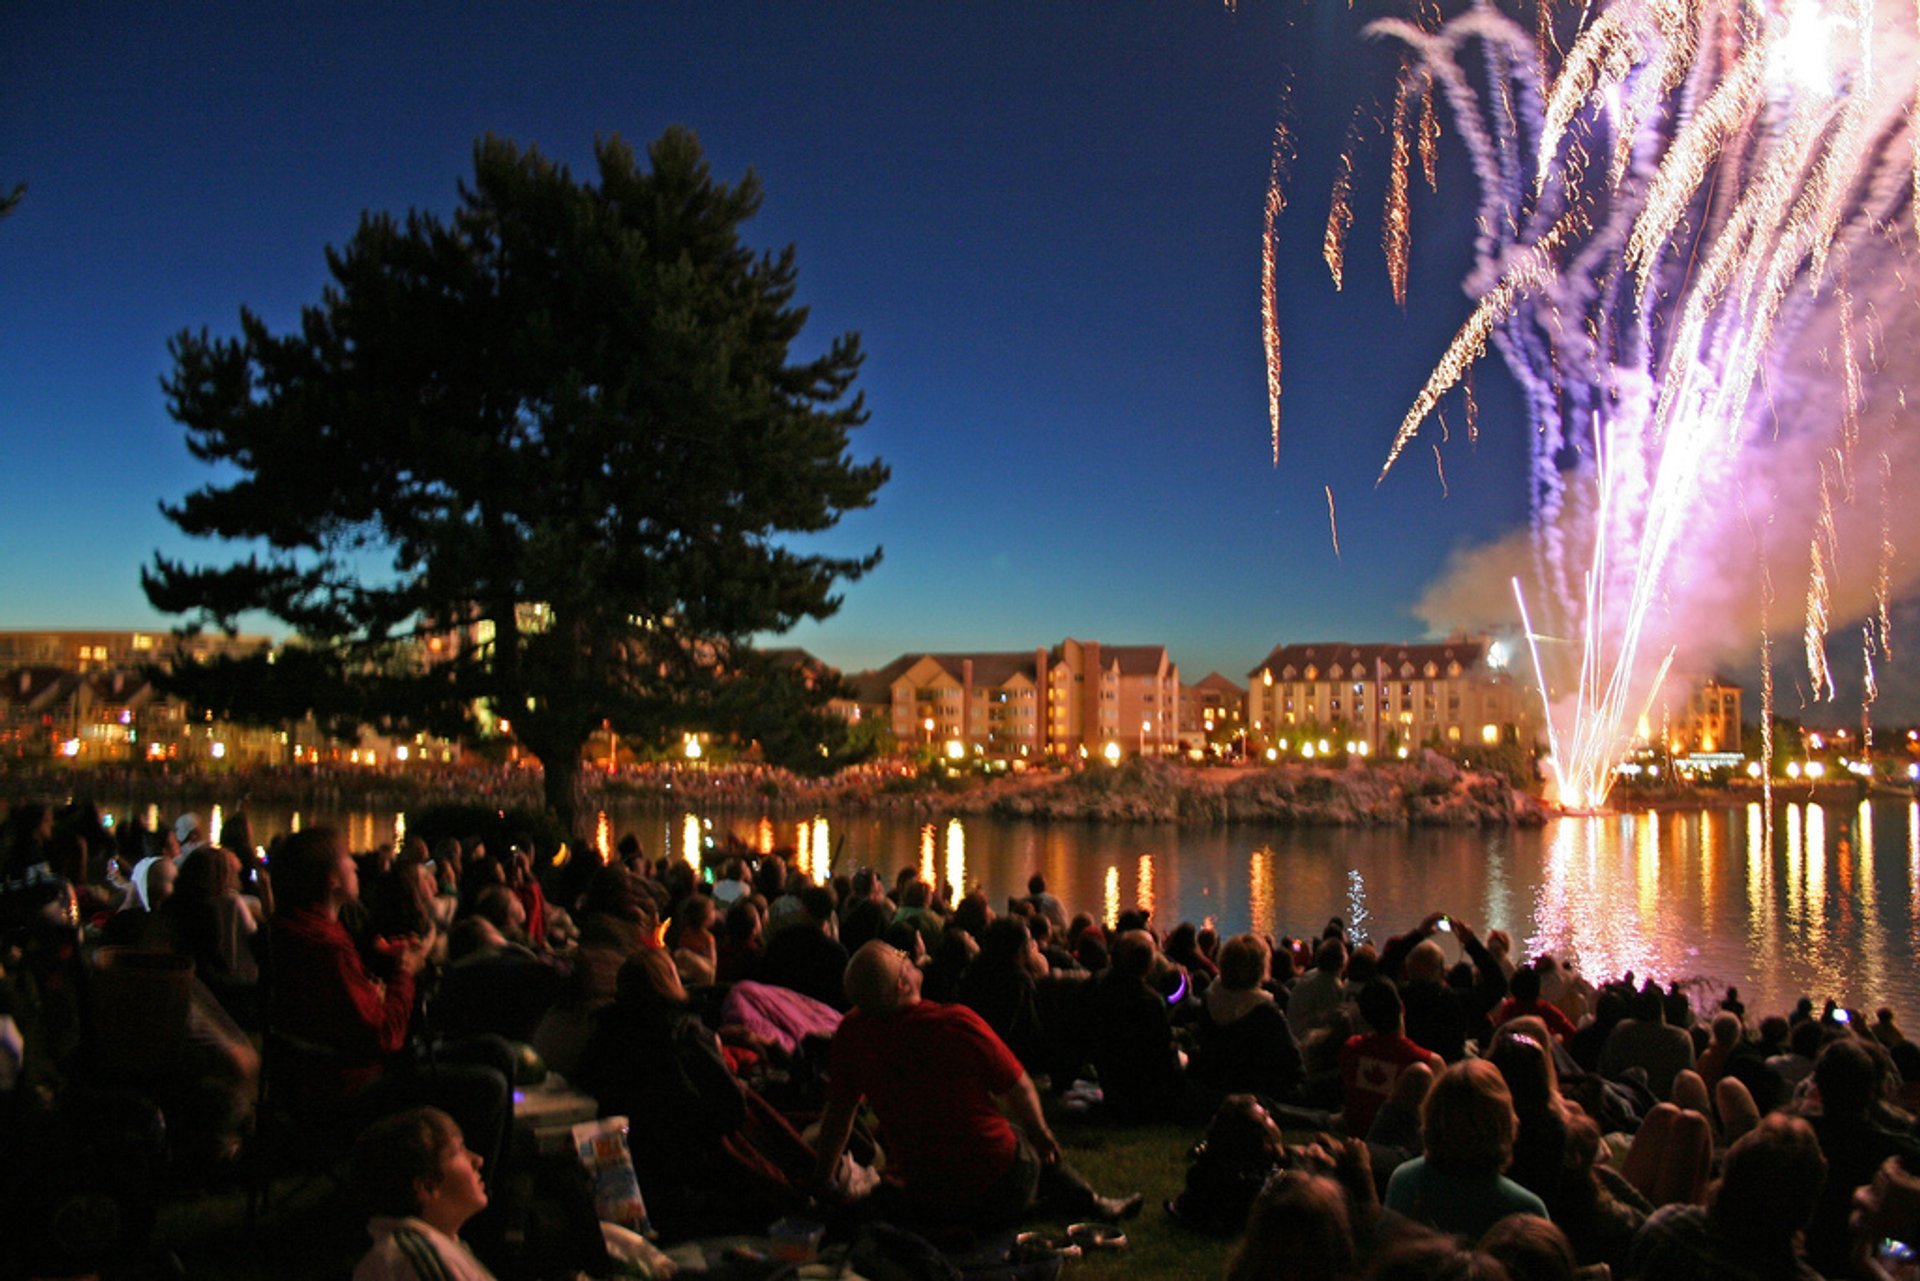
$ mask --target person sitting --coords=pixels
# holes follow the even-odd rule
[[[1219,968],[1215,961],[1200,950],[1198,943],[1198,929],[1190,922],[1180,922],[1167,936],[1164,948],[1166,957],[1186,970],[1199,988],[1204,989],[1219,977]]]
[[[1411,1040],[1451,1063],[1463,1057],[1467,1030],[1467,1016],[1458,992],[1447,982],[1445,956],[1439,944],[1430,938],[1421,941],[1408,953],[1405,963],[1406,983],[1402,990],[1406,1034]]]
[[[736,900],[726,911],[722,931],[716,942],[716,982],[725,985],[756,978],[764,946],[764,915],[758,903],[750,896]]]
[[[1499,1262],[1506,1270],[1511,1281],[1575,1281],[1579,1266],[1573,1247],[1566,1234],[1550,1220],[1533,1215],[1513,1214],[1499,1221],[1482,1236],[1477,1247],[1479,1251]]]
[[[532,1042],[537,1025],[558,999],[566,974],[522,945],[509,942],[488,919],[474,915],[455,922],[448,938],[448,962],[442,971],[430,1010],[434,1028],[445,1036],[461,1037],[491,1033],[515,1042]]]
[[[1281,1132],[1259,1099],[1250,1094],[1233,1094],[1224,1099],[1210,1120],[1202,1141],[1189,1152],[1184,1188],[1179,1197],[1166,1203],[1166,1212],[1184,1226],[1212,1235],[1231,1238],[1248,1230],[1250,1210],[1262,1189],[1288,1162]]]
[[[1203,995],[1188,1079],[1215,1097],[1246,1092],[1284,1101],[1295,1093],[1303,1075],[1302,1057],[1287,1020],[1264,985],[1268,977],[1270,951],[1265,941],[1252,933],[1231,938],[1222,948],[1219,979]]]
[[[1682,1029],[1666,1025],[1663,993],[1650,984],[1649,989],[1636,994],[1631,1001],[1632,1016],[1622,1020],[1607,1037],[1600,1054],[1599,1069],[1604,1076],[1618,1078],[1631,1068],[1643,1069],[1649,1090],[1655,1100],[1667,1100],[1675,1077],[1682,1071],[1692,1069],[1695,1057],[1692,1038]]]
[[[1527,1213],[1546,1217],[1546,1207],[1539,1197],[1502,1175],[1511,1161],[1518,1124],[1511,1095],[1498,1069],[1483,1060],[1465,1060],[1442,1071],[1422,1107],[1423,1156],[1398,1167],[1388,1181],[1385,1206],[1438,1230],[1474,1241],[1508,1213]]]
[[[849,956],[838,940],[835,891],[823,886],[807,887],[800,895],[801,914],[797,923],[773,934],[762,957],[759,978],[762,982],[789,988],[839,1009],[846,1008],[841,979]]]
[[[715,916],[715,899],[696,892],[682,899],[674,910],[665,941],[684,984],[697,987],[711,985],[717,978],[717,943],[712,928]]]
[[[1675,1204],[1656,1210],[1637,1235],[1632,1246],[1630,1274],[1639,1281],[1695,1281],[1699,1278],[1751,1281],[1775,1278],[1815,1281],[1818,1274],[1798,1257],[1797,1239],[1812,1217],[1828,1170],[1815,1133],[1803,1119],[1773,1112],[1727,1150],[1721,1179],[1710,1190],[1706,1206]]]
[[[178,870],[173,860],[163,855],[144,858],[134,865],[130,877],[130,892],[120,909],[108,919],[102,931],[102,946],[165,946],[166,924],[159,911],[174,892]]]
[[[1025,902],[1031,906],[1034,912],[1045,917],[1054,929],[1064,933],[1068,927],[1069,921],[1061,900],[1050,892],[1045,877],[1037,872],[1030,876],[1027,883],[1028,893]]]
[[[577,1084],[597,1101],[601,1116],[624,1115],[644,1131],[644,1140],[633,1143],[633,1162],[651,1218],[665,1230],[677,1235],[741,1227],[799,1209],[803,1199],[796,1190],[813,1156],[800,1137],[732,1073],[716,1035],[694,1012],[674,962],[662,948],[636,951],[620,968],[616,1000],[601,1011],[577,1068]]]
[[[829,1093],[817,1140],[813,1187],[829,1196],[862,1099],[871,1103],[884,1136],[887,1181],[876,1209],[919,1223],[976,1228],[1009,1227],[1042,1202],[1062,1214],[1119,1218],[1137,1214],[1143,1199],[1139,1194],[1122,1199],[1101,1197],[1064,1161],[1031,1080],[999,1037],[970,1008],[921,1000],[921,972],[904,953],[876,939],[862,946],[846,966],[845,997],[853,1008],[833,1035],[828,1054]]]
[[[367,1228],[375,1243],[354,1270],[353,1281],[493,1281],[493,1275],[460,1239],[459,1230],[488,1204],[488,1194],[481,1176],[484,1159],[467,1147],[457,1124],[437,1107],[418,1107],[374,1121],[357,1140],[353,1154],[353,1185],[372,1215]]]
[[[1440,1056],[1417,1045],[1404,1035],[1402,1006],[1398,991],[1389,980],[1376,979],[1363,988],[1358,999],[1359,1014],[1375,1032],[1351,1036],[1341,1049],[1339,1059],[1346,1133],[1356,1137],[1365,1137],[1382,1107],[1391,1097],[1401,1072],[1410,1065],[1423,1064],[1436,1074],[1446,1066]]]
[[[417,975],[425,962],[426,940],[415,937],[377,941],[376,951],[391,967],[384,978],[375,977],[340,921],[342,906],[358,900],[358,866],[339,833],[321,826],[288,837],[276,866],[282,911],[274,918],[271,939],[274,1034],[283,1051],[276,1069],[276,1089],[284,1092],[291,1109],[315,1122],[375,1116],[430,1101],[461,1119],[462,1129],[497,1171],[511,1120],[512,1051],[498,1038],[477,1038],[460,1047],[440,1047],[428,1068],[400,1055],[408,1043]]]
[[[1295,980],[1290,990],[1285,1015],[1297,1040],[1303,1038],[1311,1031],[1326,1024],[1334,1013],[1349,997],[1342,977],[1347,964],[1347,947],[1338,934],[1322,938],[1316,947],[1313,968]]]
[[[1491,1023],[1496,1029],[1512,1018],[1530,1016],[1540,1019],[1549,1035],[1562,1044],[1568,1043],[1576,1032],[1575,1026],[1558,1007],[1542,998],[1540,973],[1529,965],[1517,968],[1509,982],[1510,996],[1496,1008],[1491,1017]]]
[[[1284,1170],[1274,1176],[1260,1192],[1245,1220],[1245,1235],[1228,1262],[1225,1281],[1339,1281],[1357,1275],[1360,1252],[1346,1194],[1339,1182],[1329,1176],[1300,1170]]]
[[[1871,1113],[1881,1094],[1880,1063],[1864,1041],[1850,1037],[1829,1042],[1817,1060],[1812,1079],[1818,1096],[1818,1112],[1808,1119],[1828,1163],[1828,1179],[1806,1233],[1807,1263],[1827,1276],[1840,1275],[1848,1269],[1851,1240],[1848,1220],[1854,1190],[1872,1180],[1876,1170],[1890,1158],[1898,1157],[1911,1169],[1920,1170],[1920,1142],[1878,1124]]]
[[[1014,915],[996,919],[987,929],[979,952],[960,977],[959,1001],[981,1016],[1030,1072],[1039,1073],[1047,1068],[1048,1035],[1038,1006],[1037,981],[1048,973],[1047,962],[1040,954],[1025,920]]]
[[[1182,1097],[1184,1065],[1175,1041],[1166,998],[1148,981],[1160,956],[1151,934],[1139,929],[1121,932],[1113,942],[1108,970],[1086,993],[1086,1018],[1091,1035],[1090,1056],[1100,1080],[1106,1114],[1124,1123],[1172,1119]]]

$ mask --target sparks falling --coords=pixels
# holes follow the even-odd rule
[[[1382,221],[1382,244],[1395,306],[1405,309],[1411,236],[1411,220],[1409,198],[1409,173],[1412,157],[1412,148],[1408,133],[1408,101],[1413,89],[1409,78],[1403,74],[1399,91],[1396,95],[1391,125],[1391,157],[1386,198]]]
[[[1835,571],[1841,547],[1833,507],[1852,503],[1864,397],[1851,282],[1910,258],[1920,192],[1915,0],[1602,0],[1580,9],[1568,41],[1556,40],[1552,0],[1541,0],[1531,30],[1486,0],[1473,0],[1442,22],[1381,20],[1367,30],[1407,51],[1393,127],[1396,165],[1402,163],[1407,109],[1421,92],[1441,96],[1472,163],[1478,193],[1472,311],[1409,408],[1389,449],[1383,476],[1476,362],[1494,348],[1519,384],[1532,424],[1533,567],[1528,590],[1539,593],[1542,631],[1521,613],[1529,640],[1570,639],[1534,648],[1559,799],[1574,808],[1602,805],[1641,711],[1651,705],[1675,653],[1672,579],[1688,567],[1683,553],[1732,499],[1742,452],[1764,435],[1761,389],[1815,379],[1810,353],[1838,352],[1835,393],[1818,399],[1834,445],[1821,462],[1821,510],[1806,533],[1810,567],[1803,638],[1815,696],[1833,696],[1825,649]],[[1335,206],[1351,183],[1352,163],[1341,164]],[[1889,649],[1882,634],[1866,656]]]
[[[1268,188],[1265,203],[1263,225],[1262,317],[1268,394],[1272,463],[1277,467],[1279,461],[1281,417],[1281,341],[1277,315],[1277,285],[1276,278],[1277,224],[1286,204],[1284,195],[1288,165],[1292,154],[1292,144],[1283,120],[1275,125],[1270,158]]]
[[[1343,287],[1346,240],[1354,218],[1351,206],[1351,194],[1354,171],[1354,159],[1358,144],[1358,118],[1357,114],[1348,134],[1348,144],[1339,158],[1323,240],[1323,257],[1329,269],[1336,291]]]

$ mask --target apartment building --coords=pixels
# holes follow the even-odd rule
[[[1670,681],[1659,699],[1658,719],[1640,735],[1650,743],[1663,742],[1672,755],[1713,755],[1742,752],[1742,687],[1715,675],[1694,686],[1682,686]]]
[[[1180,689],[1178,669],[1163,646],[1105,644],[1068,638],[1050,649],[906,655],[879,671],[850,678],[855,691],[871,691],[885,674],[892,731],[902,747],[922,747],[953,754],[1008,758],[1043,756],[1169,754],[1179,747]]]
[[[1209,746],[1231,746],[1239,743],[1247,729],[1247,690],[1218,672],[1212,672],[1198,682],[1182,688],[1180,701],[1179,738],[1184,749],[1205,751]]]
[[[1365,752],[1380,754],[1432,744],[1535,742],[1541,733],[1536,693],[1507,669],[1505,647],[1485,636],[1435,642],[1398,644],[1323,642],[1277,646],[1249,675],[1248,714],[1251,741],[1262,748],[1291,749],[1305,736],[1363,743]]]

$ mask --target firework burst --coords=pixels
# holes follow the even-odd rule
[[[1486,0],[1475,0],[1448,17],[1374,22],[1368,33],[1401,45],[1405,60],[1391,131],[1401,194],[1413,136],[1428,174],[1429,123],[1410,124],[1414,105],[1438,95],[1469,154],[1478,191],[1475,267],[1466,284],[1476,304],[1401,422],[1385,461],[1389,469],[1476,361],[1496,349],[1520,387],[1532,425],[1533,567],[1530,581],[1543,631],[1519,607],[1530,642],[1572,638],[1534,648],[1560,799],[1574,808],[1603,804],[1637,721],[1655,699],[1680,642],[1671,609],[1686,550],[1734,500],[1742,453],[1764,439],[1767,399],[1824,356],[1830,381],[1817,510],[1805,534],[1810,566],[1803,637],[1814,698],[1834,696],[1825,648],[1842,545],[1834,509],[1853,504],[1873,334],[1863,344],[1852,282],[1912,255],[1917,155],[1914,0],[1622,0],[1582,7],[1540,1],[1526,24]],[[1883,514],[1876,618],[1863,645],[1870,699],[1873,661],[1891,651],[1885,603],[1892,537]],[[1398,297],[1406,209],[1390,199],[1384,240]],[[1764,716],[1771,721],[1771,644],[1766,642]],[[1352,179],[1348,158],[1337,186],[1336,209]]]

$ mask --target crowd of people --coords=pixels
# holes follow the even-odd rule
[[[1066,1162],[1050,1116],[1186,1126],[1198,1137],[1168,1214],[1193,1231],[1237,1239],[1229,1281],[1301,1277],[1900,1277],[1902,1243],[1920,1239],[1920,1053],[1887,1010],[1799,1007],[1753,1020],[1732,990],[1706,1010],[1683,987],[1625,975],[1595,984],[1555,956],[1518,956],[1506,936],[1436,912],[1374,947],[1331,919],[1316,937],[1228,936],[1132,910],[1109,922],[1069,909],[1038,875],[1008,900],[869,867],[814,883],[781,856],[730,847],[706,869],[650,857],[630,835],[607,863],[466,835],[354,853],[336,831],[317,827],[259,842],[242,812],[213,841],[194,812],[157,831],[27,801],[8,811],[0,902],[0,1134],[16,1152],[0,1204],[24,1214],[55,1180],[30,1155],[95,1150],[74,1134],[105,1125],[130,1089],[165,1115],[152,1177],[243,1178],[271,1123],[323,1148],[350,1135],[371,1222],[362,1278],[511,1275],[532,1268],[523,1179],[505,1177],[530,1156],[514,1141],[515,1082],[553,1071],[632,1127],[630,1155],[649,1227],[668,1240],[761,1230],[781,1215],[815,1215],[839,1235],[879,1221],[938,1245],[1011,1228],[1037,1212],[1116,1221],[1141,1212],[1142,1195],[1098,1191]],[[140,1020],[104,1019],[101,995],[138,974],[180,1000],[146,1002]]]

